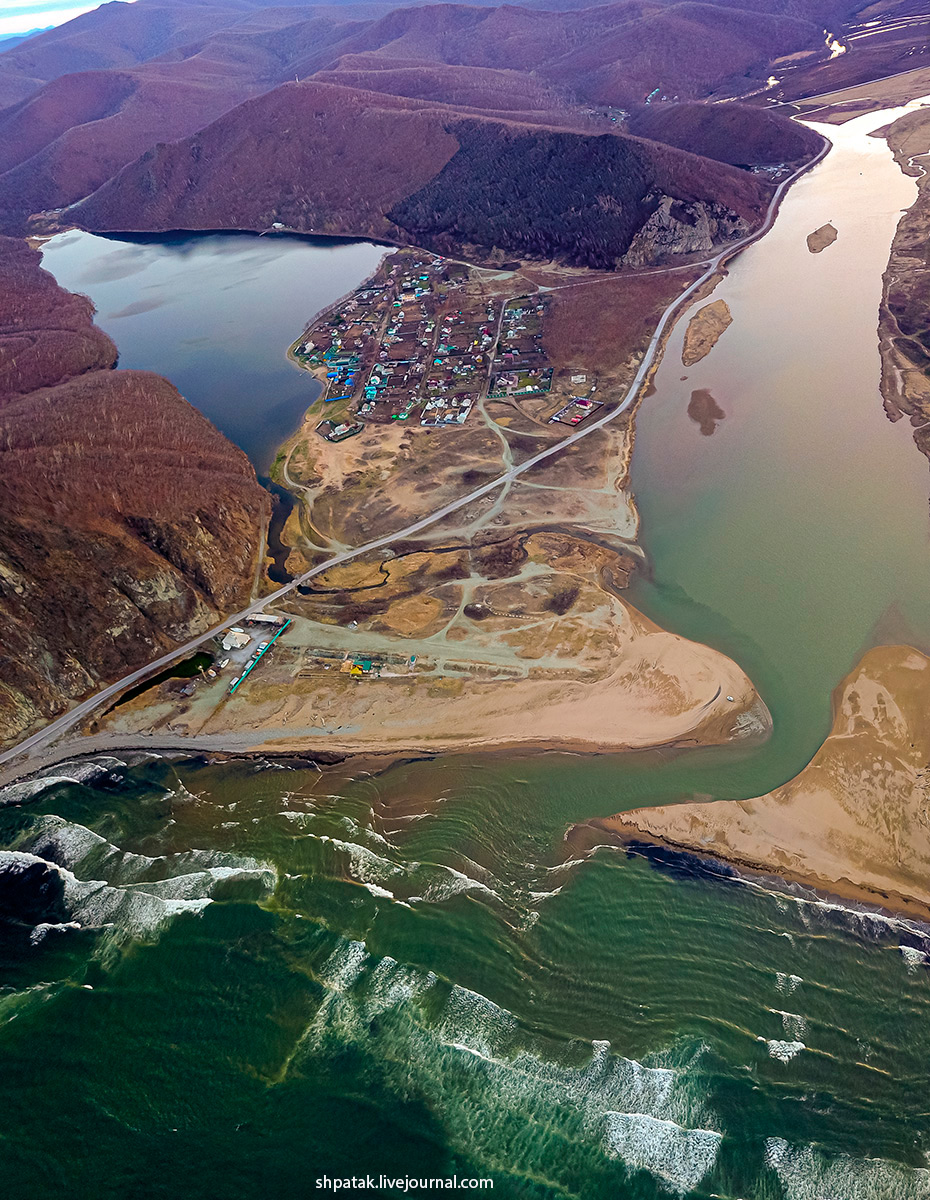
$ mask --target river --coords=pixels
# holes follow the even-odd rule
[[[620,758],[453,759],[402,764],[379,775],[285,763],[177,764],[147,755],[58,768],[49,782],[6,793],[27,803],[0,809],[0,844],[67,865],[66,909],[83,926],[4,934],[3,1038],[6,1184],[16,1196],[248,1198],[260,1193],[314,1194],[321,1175],[487,1175],[503,1197],[722,1197],[746,1200],[915,1200],[930,1197],[928,1090],[930,985],[921,930],[808,900],[655,864],[608,846],[577,857],[563,837],[571,823],[672,795],[753,793],[785,779],[807,760],[828,727],[830,692],[867,644],[901,638],[927,646],[927,469],[906,428],[885,421],[877,392],[876,308],[897,213],[915,194],[869,129],[889,119],[880,115],[828,130],[837,148],[789,193],[770,235],[741,255],[716,293],[729,301],[735,323],[698,367],[681,368],[679,328],[639,415],[632,471],[653,578],[637,583],[635,601],[668,627],[723,647],[751,672],[776,717],[776,736],[762,748]],[[53,243],[45,258],[63,285],[90,292],[132,365],[156,366],[178,383],[158,309],[115,318],[89,274],[98,260],[85,235],[66,235],[85,257],[71,273]],[[686,414],[692,389],[709,389],[726,415],[709,437]],[[803,239],[827,219],[840,231],[834,246],[810,256]],[[309,314],[299,309],[275,338],[279,355]],[[238,303],[251,309],[259,298],[239,272]],[[135,358],[121,329],[139,320]],[[202,378],[223,370],[206,347]],[[195,385],[181,389],[207,411]]]

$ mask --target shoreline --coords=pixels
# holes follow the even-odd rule
[[[541,739],[534,741],[509,738],[472,740],[466,744],[454,742],[436,744],[353,748],[347,743],[333,745],[328,735],[317,735],[321,744],[318,751],[305,737],[299,745],[288,745],[280,738],[259,739],[240,731],[193,736],[152,734],[150,744],[140,740],[140,734],[97,734],[57,745],[40,761],[20,770],[0,771],[0,789],[39,779],[51,769],[63,763],[89,760],[118,752],[191,760],[207,754],[214,761],[246,761],[259,758],[296,760],[325,767],[349,765],[353,773],[368,770],[367,763],[382,771],[404,762],[477,756],[483,759],[504,758],[518,760],[555,754],[567,757],[596,758],[673,753],[712,743],[702,743],[695,738],[683,737],[643,745],[611,746],[579,739]],[[768,735],[738,739],[737,745],[750,746],[764,741]]]
[[[515,478],[544,458],[563,451],[583,437],[590,435],[622,414],[636,409],[646,395],[672,329],[690,305],[713,291],[731,261],[744,250],[765,236],[775,222],[782,200],[795,182],[812,169],[828,154],[832,143],[823,137],[823,145],[818,153],[777,186],[761,226],[751,234],[728,247],[724,247],[711,257],[706,274],[682,292],[660,317],[637,370],[623,399],[604,417],[524,462],[508,474],[507,478]],[[44,745],[47,737],[54,738],[56,729],[63,734],[85,715],[89,715],[104,698],[108,698],[190,653],[195,644],[199,646],[243,618],[244,613],[237,613],[197,638],[151,664],[83,699],[72,710],[35,731],[24,740],[0,753],[0,765],[25,757],[21,771],[31,770],[34,760],[31,749]],[[447,515],[443,509],[401,531],[336,557],[338,561],[351,560],[382,545],[389,545],[415,530],[428,527]],[[310,578],[336,564],[328,559],[281,588],[276,589],[252,607],[263,608]],[[448,511],[456,511],[500,486],[505,480],[502,476],[456,502]],[[6,778],[5,769],[0,772],[0,778]]]
[[[638,808],[584,823],[623,844],[642,843],[685,854],[704,862],[719,862],[790,881],[851,900],[878,903],[892,911],[930,917],[930,829],[923,816],[930,794],[930,780],[926,779],[930,740],[925,714],[930,693],[930,658],[909,646],[880,646],[869,650],[834,692],[831,731],[811,761],[791,780],[764,795],[746,800],[692,801]]]
[[[831,880],[817,874],[798,871],[778,870],[775,866],[750,859],[716,853],[704,855],[688,844],[665,838],[631,824],[636,833],[621,833],[609,824],[610,818],[596,818],[571,830],[595,829],[609,836],[608,841],[594,843],[589,849],[595,849],[599,845],[620,845],[633,854],[638,844],[666,850],[703,867],[702,877],[713,880],[714,871],[705,869],[717,864],[735,870],[735,876],[721,870],[719,877],[721,882],[736,882],[744,886],[771,890],[790,899],[824,903],[839,902],[841,907],[847,908],[849,903],[878,906],[878,915],[891,920],[902,918],[917,919],[930,925],[930,904],[903,894],[857,884],[846,878]],[[813,897],[800,897],[783,888],[765,888],[766,882],[797,885],[814,893]],[[868,909],[851,909],[867,913]]]

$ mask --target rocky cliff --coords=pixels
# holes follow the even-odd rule
[[[887,129],[888,142],[904,172],[918,177],[918,199],[899,222],[885,275],[879,326],[882,367],[881,387],[886,411],[893,420],[907,415],[914,429],[914,438],[921,451],[930,458],[930,271],[930,189],[927,185],[928,176],[913,159],[922,159],[930,136],[930,112],[922,108],[901,118]]]
[[[40,266],[40,255],[21,241],[0,237],[0,745],[15,743],[34,725],[65,709],[71,702],[200,631],[248,598],[269,503],[247,460],[163,378],[147,372],[113,370],[117,348],[93,323],[90,301],[64,292]]]

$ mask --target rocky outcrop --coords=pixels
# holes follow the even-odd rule
[[[914,912],[924,917],[930,912],[930,725],[926,716],[930,700],[930,658],[908,646],[888,646],[870,650],[837,691],[832,733],[809,765],[792,781],[755,800],[685,804],[637,810],[594,823],[628,841],[644,841],[717,858],[757,870],[775,872],[843,896],[877,900],[891,909]]]
[[[686,203],[664,195],[660,197],[651,197],[656,203],[655,210],[636,235],[620,262],[626,266],[641,267],[664,262],[679,254],[707,253],[724,244],[745,236],[751,231],[752,224],[729,209],[714,203],[695,202]]]
[[[927,185],[928,176],[912,161],[912,156],[923,158],[930,132],[930,111],[919,109],[894,122],[884,133],[903,171],[918,177],[918,198],[899,222],[885,275],[879,327],[882,368],[881,387],[885,409],[893,421],[907,415],[915,431],[914,438],[921,451],[930,458],[930,189]]]
[[[0,238],[0,743],[15,743],[37,723],[65,709],[73,701],[209,627],[224,612],[239,606],[249,595],[269,502],[246,459],[164,379],[147,372],[113,370],[116,347],[92,322],[91,302],[63,291],[39,265],[40,255],[20,241]]]

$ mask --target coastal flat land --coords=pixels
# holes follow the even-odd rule
[[[320,573],[275,607],[290,622],[249,675],[230,692],[244,665],[238,658],[197,683],[166,682],[113,710],[93,731],[118,738],[145,731],[200,742],[225,732],[252,745],[386,753],[516,745],[608,750],[762,737],[771,726],[768,713],[742,669],[722,654],[656,628],[621,595],[642,556],[636,541],[638,519],[628,480],[633,418],[629,414],[443,520],[417,538]],[[375,276],[309,325],[290,353],[321,379],[324,392],[278,457],[274,474],[300,501],[285,529],[288,571],[296,577],[330,554],[404,527],[549,447],[623,399],[662,311],[699,273],[696,267],[618,277],[546,268],[495,270],[471,267],[417,250],[388,254]],[[245,625],[254,648],[262,635]]]

